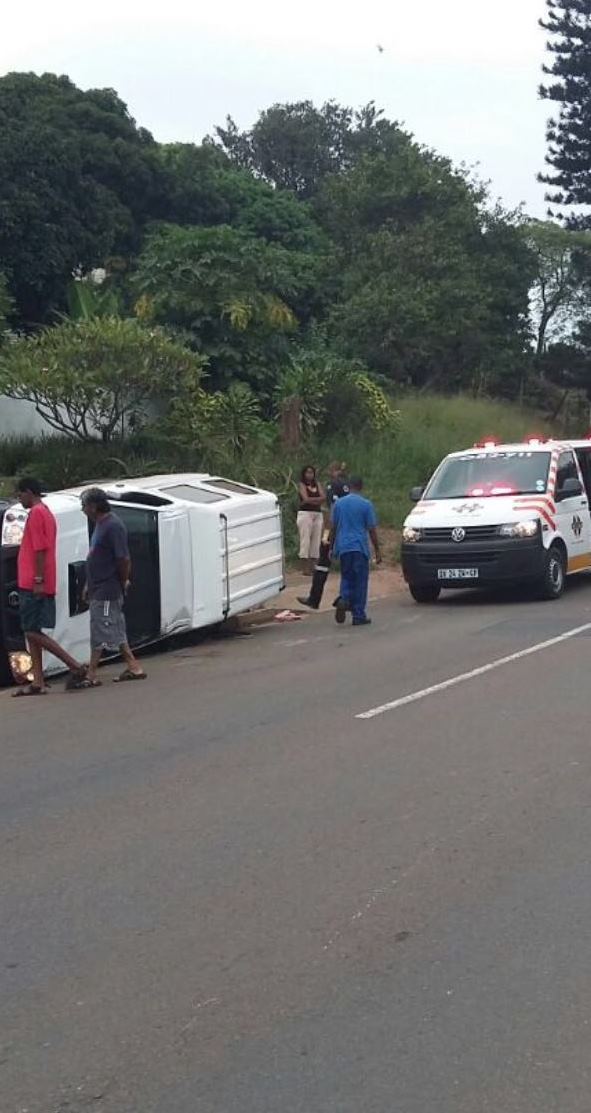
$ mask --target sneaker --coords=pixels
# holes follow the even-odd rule
[[[337,624],[344,624],[346,620],[347,609],[347,604],[340,597],[335,604],[335,620]]]
[[[363,626],[371,624],[372,622],[371,618],[367,617],[361,618],[354,618],[352,622],[352,626]]]
[[[297,602],[311,609],[318,609],[310,600],[309,598],[297,597]]]

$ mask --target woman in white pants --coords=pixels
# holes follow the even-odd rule
[[[299,508],[297,516],[297,524],[300,542],[299,554],[304,574],[312,576],[315,564],[319,556],[323,527],[323,519],[322,506],[325,496],[324,490],[317,479],[316,469],[309,465],[302,469],[298,492],[299,496]]]

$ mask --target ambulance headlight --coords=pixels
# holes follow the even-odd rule
[[[530,539],[536,536],[539,526],[537,519],[531,519],[513,523],[509,523],[501,526],[499,532],[501,536],[519,539]]]
[[[402,533],[402,540],[406,543],[415,543],[421,540],[422,535],[422,531],[412,526],[404,526]]]
[[[22,540],[27,517],[26,511],[14,508],[7,511],[4,516],[2,527],[1,544],[4,546],[19,546]]]

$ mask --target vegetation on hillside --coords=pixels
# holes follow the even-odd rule
[[[106,471],[194,465],[233,472],[288,492],[297,461],[341,456],[395,493],[380,500],[396,508],[406,486],[421,479],[443,451],[475,438],[490,423],[511,434],[506,405],[492,421],[491,399],[516,406],[521,432],[537,424],[530,409],[565,428],[573,421],[584,424],[591,400],[591,234],[587,212],[567,221],[531,221],[523,211],[507,212],[472,174],[421,143],[372,104],[355,110],[331,101],[319,107],[308,101],[272,105],[244,132],[230,118],[201,143],[160,144],[134,120],[114,90],[79,90],[68,77],[16,73],[0,78],[0,393],[31,400],[61,436],[36,446],[6,442],[1,451],[40,470],[48,482],[63,484]],[[546,22],[552,59],[542,94],[561,106],[548,131],[548,181],[554,203],[591,205],[591,153],[587,125],[591,110],[591,0],[551,0]]]

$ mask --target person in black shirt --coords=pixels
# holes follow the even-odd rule
[[[333,462],[329,466],[329,480],[326,486],[326,500],[329,511],[331,511],[333,505],[336,500],[344,495],[349,493],[349,485],[345,475],[346,469],[346,463]]]
[[[299,548],[299,554],[304,574],[312,576],[314,567],[319,556],[323,525],[323,518],[322,507],[325,496],[324,491],[317,478],[316,470],[313,466],[309,465],[302,469],[300,481],[298,488],[299,502],[299,508],[297,516],[297,525],[300,543]]]

